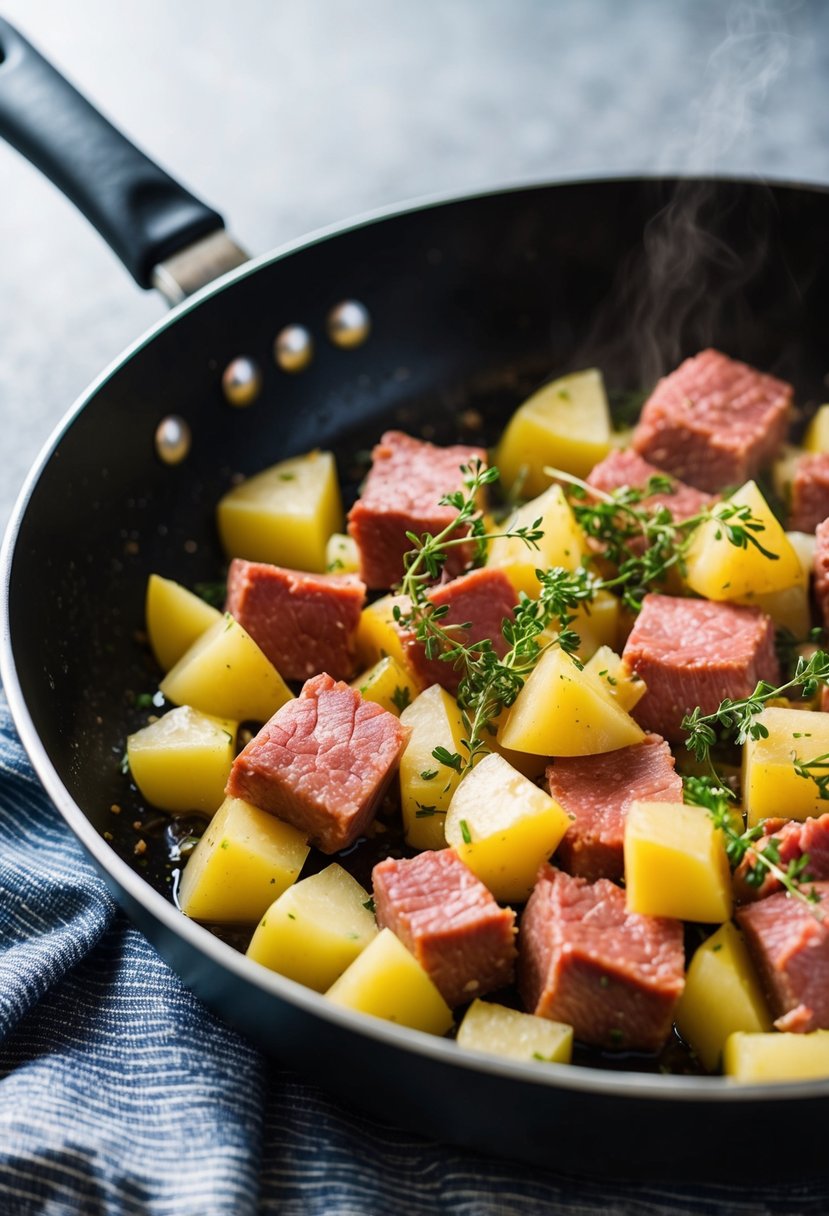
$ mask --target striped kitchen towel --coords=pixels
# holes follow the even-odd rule
[[[344,1110],[312,1084],[262,1056],[251,1044],[216,1018],[184,987],[138,931],[127,923],[43,792],[22,751],[0,692],[0,1216],[225,1216],[263,1213],[284,1216],[491,1216],[682,1216],[692,1213],[714,1216],[825,1216],[827,1198],[808,1186],[737,1188],[713,1186],[681,1191],[662,1185],[578,1181],[431,1143]]]

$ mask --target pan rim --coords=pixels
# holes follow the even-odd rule
[[[409,1054],[425,1056],[441,1064],[559,1091],[575,1091],[605,1097],[693,1103],[809,1100],[829,1096],[829,1079],[740,1085],[724,1077],[667,1076],[578,1065],[547,1064],[542,1070],[537,1063],[507,1060],[476,1051],[458,1049],[456,1043],[335,1006],[323,996],[251,961],[182,913],[111,848],[63,784],[42,743],[27,706],[16,670],[10,624],[12,577],[17,539],[35,488],[65,433],[107,382],[179,318],[241,280],[286,257],[351,231],[420,211],[530,191],[634,183],[654,185],[687,182],[744,184],[829,194],[829,185],[772,178],[755,179],[744,175],[610,174],[512,182],[467,193],[450,192],[383,207],[321,228],[283,244],[219,277],[157,320],[110,362],[76,399],[55,426],[28,472],[11,512],[0,550],[0,675],[16,730],[45,792],[94,863],[165,931],[184,940],[187,947],[245,982],[315,1018]]]

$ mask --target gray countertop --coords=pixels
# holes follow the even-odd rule
[[[650,171],[720,171],[818,181],[829,181],[829,3],[721,3],[716,0],[424,0],[317,0],[313,3],[204,0],[75,0],[5,0],[3,11],[133,138],[224,214],[233,233],[255,253],[352,214],[433,192],[466,191],[519,180]],[[4,474],[0,482],[0,524],[4,524],[25,472],[54,425],[88,381],[164,310],[160,299],[137,290],[100,239],[47,182],[6,145],[0,145],[0,409]]]

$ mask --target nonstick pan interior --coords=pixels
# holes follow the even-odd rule
[[[198,992],[270,1050],[290,1056],[354,1102],[436,1135],[539,1162],[596,1172],[628,1171],[647,1132],[649,1148],[668,1170],[691,1168],[696,1156],[680,1133],[702,1118],[751,1143],[742,1094],[718,1080],[605,1074],[586,1069],[539,1071],[484,1061],[458,1062],[452,1045],[329,1010],[320,998],[252,967],[153,892],[101,839],[125,785],[119,766],[125,735],[137,725],[134,694],[152,689],[157,675],[139,641],[146,576],[154,571],[190,585],[218,577],[223,564],[214,529],[214,505],[236,474],[253,472],[287,455],[319,446],[336,450],[347,494],[355,492],[361,454],[389,424],[442,441],[492,439],[522,396],[551,374],[592,363],[604,369],[612,393],[647,388],[662,341],[686,354],[711,341],[728,353],[791,379],[800,404],[817,403],[824,393],[829,274],[822,256],[829,204],[820,190],[729,181],[682,184],[695,198],[695,214],[715,235],[684,268],[642,272],[645,247],[657,257],[659,229],[677,183],[630,180],[538,187],[446,203],[376,220],[257,263],[177,310],[102,379],[58,436],[18,507],[7,544],[9,631],[5,680],[21,732],[47,788],[142,928]],[[803,1160],[804,1137],[816,1139],[828,1086],[821,1084],[752,1091],[752,1112],[785,1103],[785,1137]],[[358,299],[371,315],[371,337],[359,348],[345,351],[327,342],[324,318],[343,299]],[[261,396],[246,410],[229,407],[221,390],[222,371],[240,354],[256,358],[265,375]],[[289,376],[272,361],[273,337],[290,322],[306,325],[316,340],[309,370]],[[189,458],[173,468],[157,460],[153,436],[162,417],[184,416],[194,434]],[[618,1126],[614,1143],[600,1159],[583,1133],[595,1120]],[[686,315],[676,321],[677,300],[683,274],[695,274]],[[509,1105],[508,1127],[485,1117],[494,1102]],[[647,296],[661,282],[665,302]],[[662,1107],[674,1107],[668,1127]]]

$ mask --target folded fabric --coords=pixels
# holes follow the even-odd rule
[[[827,1201],[816,1187],[702,1187],[682,1191],[655,1185],[576,1180],[428,1142],[345,1110],[318,1089],[260,1054],[251,1044],[208,1011],[179,981],[139,932],[129,925],[40,786],[22,752],[0,692],[0,1216],[186,1216],[245,1216],[260,1213],[296,1216],[527,1216],[537,1213],[588,1216],[683,1216],[687,1213],[738,1216],[824,1216]]]

